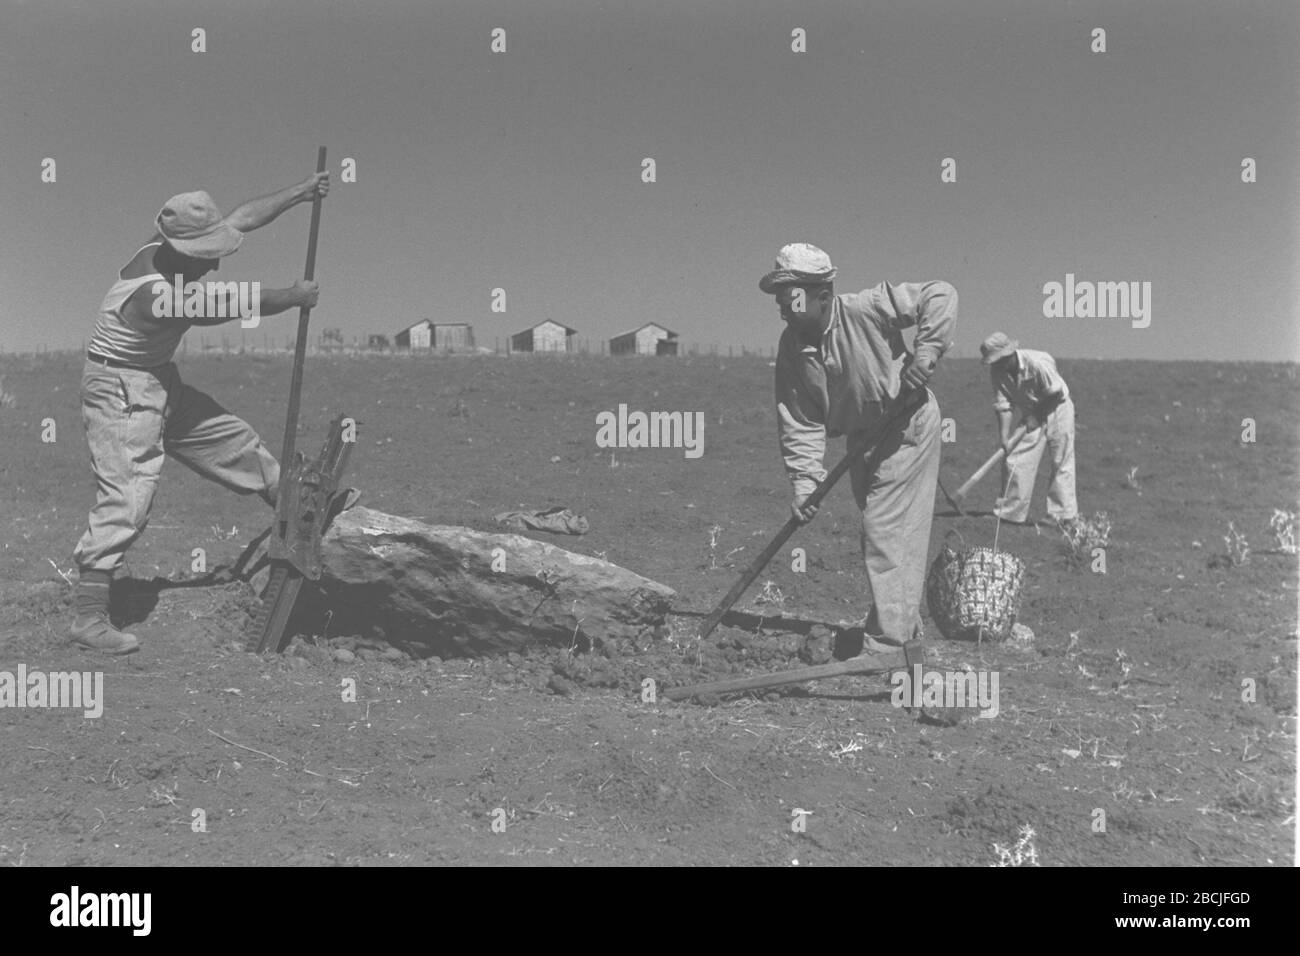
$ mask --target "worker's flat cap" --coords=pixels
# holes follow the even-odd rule
[[[793,243],[782,247],[775,260],[775,268],[760,279],[760,288],[764,293],[773,294],[783,285],[814,282],[829,282],[833,280],[837,272],[828,255],[818,247],[804,243]]]

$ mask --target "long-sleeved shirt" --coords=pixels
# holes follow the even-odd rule
[[[809,495],[826,474],[823,464],[827,437],[850,436],[872,427],[890,402],[899,397],[901,369],[908,354],[901,330],[916,325],[915,357],[937,363],[950,346],[958,308],[957,291],[945,281],[919,283],[881,284],[858,293],[834,296],[831,320],[818,345],[805,345],[793,328],[787,327],[780,340],[776,364],[775,385],[779,440],[785,466],[796,495]]]
[[[1015,408],[1027,413],[1043,402],[1055,404],[1069,398],[1068,386],[1058,372],[1054,358],[1046,352],[1027,349],[1017,349],[1018,367],[1016,373],[1002,373],[995,369],[990,370],[994,396],[993,406],[996,412],[1007,412]]]

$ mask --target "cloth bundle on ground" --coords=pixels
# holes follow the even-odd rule
[[[574,514],[570,509],[558,506],[540,511],[514,511],[501,513],[495,516],[496,522],[518,530],[534,530],[565,534],[582,535],[589,531],[589,523],[585,517]]]

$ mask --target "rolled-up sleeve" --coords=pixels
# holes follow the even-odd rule
[[[1066,393],[1066,386],[1055,365],[1054,360],[1044,359],[1034,362],[1033,374],[1040,401],[1052,401],[1063,397]]]
[[[936,280],[918,283],[882,283],[871,291],[871,298],[883,320],[894,330],[917,326],[913,349],[918,359],[927,359],[936,364],[950,347],[958,313],[958,297],[956,289],[947,281]]]
[[[775,392],[779,443],[786,470],[796,495],[809,495],[827,474],[823,465],[826,446],[825,412],[814,388],[803,373],[799,347],[794,337],[787,331],[781,338],[776,365]]]

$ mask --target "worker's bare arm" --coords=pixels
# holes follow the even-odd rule
[[[271,222],[282,213],[296,204],[312,201],[318,193],[323,198],[329,191],[329,172],[314,173],[302,182],[277,192],[242,203],[226,217],[226,222],[242,233],[253,231]]]
[[[998,422],[999,443],[1002,449],[1009,455],[1011,451],[1010,440],[1012,432],[1012,425],[1013,415],[1011,409],[996,409],[995,412]]]
[[[200,326],[213,326],[246,318],[246,312],[241,310],[241,300],[237,284],[230,283],[237,288],[206,295],[199,304],[188,300],[178,304],[174,303],[170,312],[175,318],[160,317],[154,312],[158,294],[173,295],[173,288],[157,293],[148,285],[139,288],[123,308],[123,317],[131,324],[181,321]],[[297,280],[292,287],[277,289],[258,289],[255,313],[260,316],[274,315],[295,307],[314,307],[318,299],[318,285],[315,281]],[[201,314],[193,314],[196,304],[201,308]]]
[[[283,289],[261,290],[259,311],[260,315],[273,315],[297,307],[314,308],[318,299],[318,283],[311,280],[297,280],[292,287]]]

